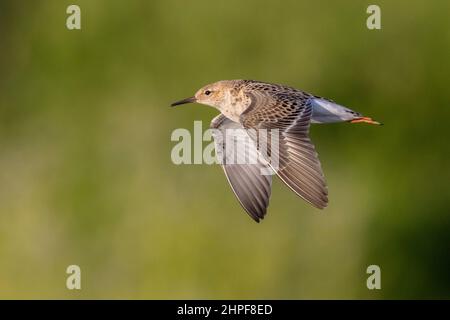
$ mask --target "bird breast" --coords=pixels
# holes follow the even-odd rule
[[[247,96],[244,95],[242,91],[238,92],[234,91],[229,91],[225,96],[224,102],[221,107],[220,110],[222,114],[231,120],[235,122],[239,122],[240,115],[246,110],[250,102]]]

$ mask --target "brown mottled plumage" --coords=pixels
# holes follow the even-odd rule
[[[328,202],[326,183],[316,151],[309,137],[309,131],[310,123],[353,122],[365,122],[375,124],[380,124],[375,121],[345,107],[339,105],[330,100],[318,97],[291,87],[249,80],[224,80],[204,86],[194,96],[172,104],[172,106],[186,103],[195,102],[215,107],[222,113],[211,121],[211,127],[224,132],[228,129],[244,129],[253,142],[254,146],[250,146],[250,153],[259,154],[261,142],[267,143],[269,156],[276,154],[279,159],[279,168],[272,167],[273,172],[292,190],[298,195],[317,208],[322,209],[326,207]],[[222,163],[223,167],[228,180],[239,201],[248,214],[257,222],[265,216],[269,202],[272,179],[271,175],[261,175],[261,169],[268,166],[270,162],[268,158],[263,157],[255,163],[235,164]],[[276,151],[269,142],[269,137],[264,141],[259,141],[257,133],[264,129],[271,137],[275,135],[279,142]],[[216,151],[219,147],[217,134],[215,135]]]

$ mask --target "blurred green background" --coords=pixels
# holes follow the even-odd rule
[[[271,298],[275,299],[326,298],[450,298],[450,149],[449,136],[450,100],[448,87],[450,78],[450,2],[446,1],[214,1],[87,1],[0,1],[0,298]],[[313,126],[311,132],[329,185],[330,205],[324,212],[312,208],[276,180],[267,218],[258,225],[246,215],[234,197],[219,166],[172,164],[170,133],[177,128],[193,129],[193,120],[204,120],[204,130],[218,111],[197,104],[171,109],[169,103],[191,95],[202,85],[222,79],[253,79],[286,84],[329,98],[386,124],[382,127],[344,124]],[[82,267],[82,291],[67,291],[65,270],[70,263]],[[66,8],[70,3],[81,6],[82,31],[66,30]],[[382,290],[366,289],[366,268],[373,263],[382,267]],[[382,14],[382,30],[366,29],[367,5],[379,4]]]

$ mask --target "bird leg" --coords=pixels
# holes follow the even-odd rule
[[[379,122],[375,121],[371,118],[369,117],[359,117],[361,118],[357,118],[350,121],[350,123],[366,123],[376,125],[383,125]]]

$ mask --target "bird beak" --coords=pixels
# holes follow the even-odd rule
[[[173,107],[179,105],[190,103],[192,103],[196,102],[196,98],[194,97],[190,97],[173,103],[170,105]]]

